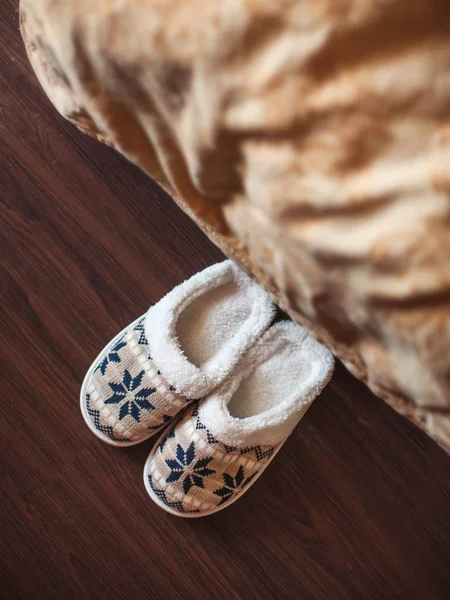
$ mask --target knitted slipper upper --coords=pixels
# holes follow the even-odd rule
[[[144,328],[145,315],[105,349],[104,354],[94,370],[87,384],[85,401],[87,410],[92,422],[97,430],[115,442],[128,442],[147,437],[150,432],[155,432],[163,426],[187,404],[187,399],[176,392],[175,388],[167,382],[154,363],[150,355]]]
[[[172,510],[181,513],[201,513],[211,511],[220,505],[224,505],[242,493],[261,468],[266,465],[275,450],[273,446],[232,447],[225,444],[216,439],[200,420],[197,402],[183,416],[179,422],[171,426],[163,440],[153,453],[147,474],[147,483],[159,501]]]

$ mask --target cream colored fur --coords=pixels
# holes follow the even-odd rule
[[[269,325],[274,316],[275,308],[268,294],[241,271],[230,261],[224,261],[203,270],[175,288],[149,310],[145,320],[145,329],[151,356],[163,375],[178,391],[189,399],[202,398],[219,385],[230,375],[241,358]],[[185,347],[179,341],[186,340]]]

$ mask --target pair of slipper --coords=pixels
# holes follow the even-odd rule
[[[117,447],[137,444],[162,431],[145,464],[144,480],[147,493],[162,508],[172,514],[187,517],[198,517],[212,514],[233,503],[254,483],[272,460],[314,399],[330,379],[334,365],[331,353],[306,333],[304,329],[289,320],[269,326],[275,314],[275,308],[268,294],[228,260],[208,268],[176,287],[142,316],[116,336],[101,353],[88,371],[81,388],[81,410],[86,423],[98,438]]]

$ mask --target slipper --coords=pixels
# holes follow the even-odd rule
[[[229,377],[242,357],[269,325],[275,313],[275,308],[268,294],[230,261],[225,261],[207,268],[176,287],[138,319],[117,335],[98,356],[89,370],[82,385],[80,399],[82,414],[88,426],[98,438],[112,445],[121,446],[134,445],[154,435],[189,403],[205,396]]]
[[[144,481],[148,494],[161,508],[174,515],[186,517],[200,517],[210,515],[232,504],[254,483],[273,459],[313,401],[328,382],[333,372],[334,361],[330,352],[306,333],[304,329],[290,320],[274,324],[249,351],[239,365],[233,376],[204,400],[187,409],[161,436],[147,459],[144,470]]]

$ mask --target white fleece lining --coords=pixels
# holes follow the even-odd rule
[[[315,398],[330,379],[333,371],[334,360],[330,352],[306,333],[303,328],[291,321],[285,321],[273,325],[251,349],[241,362],[232,380],[226,382],[200,405],[199,416],[202,423],[211,431],[212,435],[225,444],[240,447],[254,446],[258,444],[275,446],[285,441]],[[258,397],[245,400],[241,394],[239,400],[249,404],[238,409],[232,398],[244,380],[248,392],[258,395],[258,386],[250,384],[253,373],[255,384],[258,380],[256,373],[259,366],[265,366],[264,378],[269,377],[269,370],[273,369],[273,389],[278,385],[282,388],[278,403],[268,408],[268,398],[263,396],[259,414],[240,418],[230,414],[229,406],[236,413],[254,412],[258,405]],[[278,360],[270,360],[277,354],[284,355],[286,361],[297,360],[303,363],[302,368],[296,369],[291,379],[285,378],[281,381]]]
[[[196,299],[180,313],[176,326],[176,335],[187,359],[203,371],[208,373],[210,369],[209,365],[210,361],[214,362],[216,355],[231,337],[232,338],[249,317],[252,307],[247,298],[248,286],[240,286],[235,282],[230,282],[208,291]]]
[[[234,265],[231,261],[227,260],[207,268],[176,287],[157,303],[148,310],[145,320],[145,331],[152,358],[166,380],[180,393],[190,399],[202,398],[219,385],[229,376],[241,358],[269,325],[275,313],[275,308],[268,294]],[[245,288],[245,295],[239,294],[240,309],[244,300],[247,306],[247,318],[242,321],[232,336],[228,334],[225,343],[205,362],[198,366],[189,360],[179,342],[177,335],[177,323],[180,316],[192,302],[208,292],[234,282],[241,290]],[[225,306],[232,306],[231,298]]]

